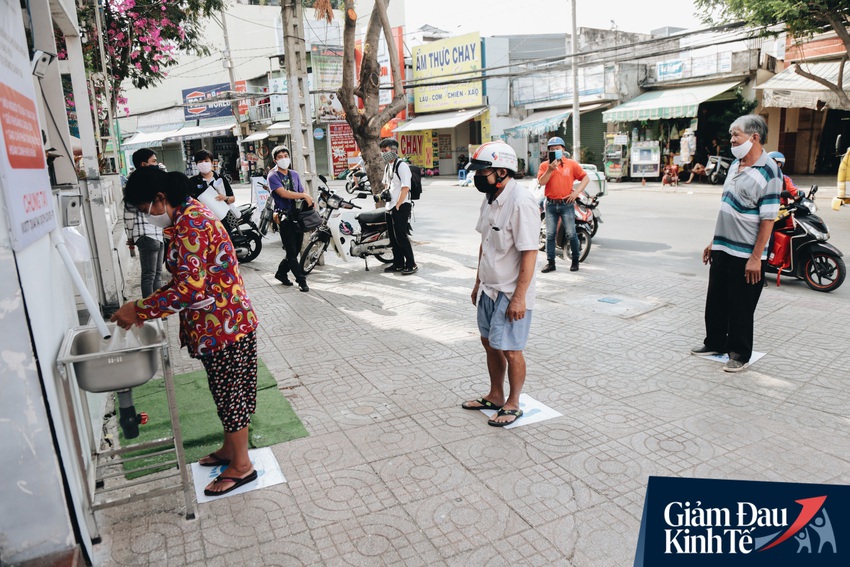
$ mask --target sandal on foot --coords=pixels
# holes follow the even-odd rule
[[[473,410],[499,410],[503,407],[494,403],[482,398],[478,398],[478,399],[470,401],[465,402],[461,405],[462,409]],[[475,403],[481,404],[477,406],[470,406],[470,404]]]
[[[523,416],[523,411],[518,409],[516,410],[511,410],[499,409],[496,415],[493,419],[488,420],[488,425],[496,427],[504,427],[510,425],[514,423]],[[495,418],[503,416],[514,416],[513,420],[505,422],[501,422],[495,421]]]
[[[198,464],[205,467],[210,467],[225,466],[230,464],[231,460],[229,459],[223,459],[218,456],[213,452],[206,456],[201,459],[211,459],[211,461],[202,463],[199,458]]]
[[[213,481],[214,485],[220,482],[231,482],[232,486],[222,491],[214,491],[207,489],[203,490],[206,496],[219,496],[227,494],[246,484],[257,480],[258,474],[256,470],[255,470],[245,477],[235,477],[220,475]]]

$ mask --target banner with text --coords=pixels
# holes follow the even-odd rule
[[[359,151],[352,130],[347,122],[336,122],[328,124],[329,138],[330,145],[332,149],[332,158],[333,176],[335,177],[350,167],[350,164],[354,162],[359,154]]]
[[[850,486],[835,485],[658,477],[649,477],[634,566],[639,567],[741,566],[752,567],[797,567],[803,565],[825,567],[850,566]]]
[[[221,93],[230,91],[230,83],[221,83],[219,84],[201,86],[182,90],[182,96],[184,105],[184,120],[190,120],[232,116],[231,102],[227,101],[205,102]]]
[[[401,155],[410,158],[411,163],[425,169],[429,169],[434,167],[434,151],[431,131],[421,131],[419,132],[403,133],[398,137],[399,145],[399,151]]]
[[[413,51],[413,81],[442,82],[452,83],[447,85],[419,87],[414,89],[414,104],[415,112],[432,112],[474,107],[483,105],[483,84],[481,80],[465,82],[460,82],[476,75],[472,73],[457,75],[464,72],[480,70],[482,65],[480,33],[476,32],[415,47]]]
[[[57,226],[53,198],[42,141],[32,74],[29,65],[30,57],[23,27],[20,2],[1,2],[0,7],[0,33],[4,39],[0,43],[0,184],[3,190],[12,240],[12,249],[21,251]],[[53,142],[59,148],[60,142]]]

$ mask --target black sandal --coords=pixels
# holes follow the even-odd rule
[[[496,415],[493,419],[488,420],[488,425],[496,427],[504,427],[510,425],[514,423],[523,416],[523,411],[519,409],[515,410],[511,410],[499,409]],[[513,420],[506,422],[501,422],[495,421],[495,417],[500,417],[502,416],[515,416]]]
[[[479,398],[472,401],[463,402],[462,406],[461,404],[462,409],[471,410],[499,410],[503,407],[498,405],[483,398]],[[469,403],[477,403],[482,404],[479,406],[468,406]]]

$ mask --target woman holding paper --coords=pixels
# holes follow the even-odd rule
[[[248,455],[248,426],[256,406],[257,364],[256,328],[258,323],[239,272],[235,250],[223,226],[208,208],[189,196],[191,186],[188,178],[180,172],[165,173],[156,168],[137,169],[130,177],[125,188],[125,201],[146,214],[150,223],[161,227],[168,240],[167,267],[172,276],[172,281],[144,299],[125,303],[110,319],[126,330],[147,320],[179,313],[181,346],[186,346],[191,357],[199,359],[206,369],[210,388],[224,431],[224,440],[221,448],[200,460],[202,466],[228,466],[204,491],[209,496],[223,495],[258,478]]]
[[[298,259],[298,254],[302,248],[304,232],[295,218],[294,214],[299,207],[301,199],[308,209],[313,206],[312,198],[305,190],[298,173],[290,169],[291,163],[289,151],[285,146],[278,146],[273,149],[272,155],[276,165],[269,173],[267,178],[270,191],[275,204],[275,213],[283,246],[286,252],[286,257],[279,263],[275,278],[286,286],[291,286],[292,282],[288,279],[288,274],[291,270],[301,292],[308,292],[309,288],[306,282],[306,278],[301,269]]]

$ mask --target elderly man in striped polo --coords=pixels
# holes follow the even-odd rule
[[[720,209],[712,242],[703,250],[703,262],[711,264],[705,310],[706,336],[702,345],[691,350],[692,354],[701,355],[729,353],[729,360],[722,369],[727,372],[738,372],[745,369],[752,354],[754,313],[761,293],[768,242],[779,207],[783,181],[777,166],[763,148],[768,132],[766,121],[758,115],[746,115],[735,120],[730,127],[732,153],[737,158],[730,167],[723,191]]]

